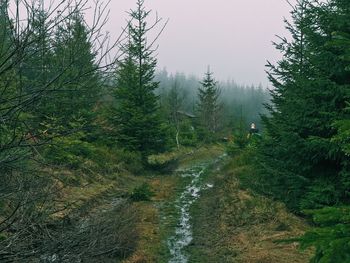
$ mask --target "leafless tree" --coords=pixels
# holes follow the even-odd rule
[[[181,147],[180,146],[180,140],[179,136],[181,131],[180,130],[181,122],[184,114],[183,112],[185,97],[185,95],[179,84],[178,80],[175,78],[172,86],[169,92],[168,97],[168,102],[170,114],[170,120],[176,131],[175,140],[176,140],[177,148]]]

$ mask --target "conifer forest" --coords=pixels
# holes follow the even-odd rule
[[[265,70],[269,85],[243,83],[222,79],[216,67],[209,62],[201,67],[202,76],[187,72],[173,72],[159,66],[160,41],[173,21],[150,7],[152,0],[130,0],[130,10],[115,10],[119,1],[85,0],[0,0],[0,262],[31,263],[50,262],[195,263],[350,263],[350,0],[285,0],[290,15],[280,22],[286,31],[272,39],[271,47],[281,56],[275,61],[266,56]],[[111,18],[125,14],[123,25],[114,25],[114,32],[108,32],[106,26]],[[178,56],[176,50],[166,50]]]

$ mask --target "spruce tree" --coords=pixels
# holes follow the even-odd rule
[[[14,66],[16,63],[16,59],[13,53],[14,49],[13,40],[13,23],[8,14],[8,1],[1,0],[0,3],[0,172],[2,175],[24,164],[20,162],[23,161],[22,157],[26,155],[28,151],[22,150],[18,150],[14,147],[20,144],[20,136],[22,133],[22,124],[19,120],[19,111],[15,111],[20,107],[20,89],[18,89],[18,78]]]
[[[95,58],[96,54],[90,41],[90,32],[86,25],[82,13],[76,13],[59,26],[52,41],[53,42],[51,64],[52,66],[48,74],[54,77],[58,77],[54,84],[49,87],[47,95],[41,99],[40,107],[37,108],[37,116],[41,119],[44,126],[48,124],[59,132],[65,132],[69,129],[75,129],[79,127],[86,129],[90,127],[94,119],[94,108],[99,98],[101,85],[99,81],[98,67],[95,63]]]
[[[334,205],[349,200],[349,194],[347,186],[348,179],[344,177],[347,173],[344,164],[347,158],[340,146],[332,138],[338,133],[334,123],[349,116],[344,111],[349,95],[349,86],[350,82],[347,57],[349,46],[344,39],[350,32],[349,1],[333,0],[326,4],[322,4],[312,0],[300,0],[293,11],[293,23],[286,23],[294,40],[290,42],[285,39],[276,47],[284,53],[284,58],[275,66],[270,64],[270,71],[269,76],[274,88],[272,92],[272,98],[273,105],[269,107],[271,115],[263,118],[267,133],[261,148],[261,159],[266,176],[261,182],[270,188],[270,193],[283,200],[292,208],[298,211],[303,208],[320,208],[327,205]]]
[[[298,239],[302,247],[306,248],[311,247],[316,247],[316,253],[312,262],[349,262],[350,258],[350,219],[349,215],[350,209],[349,202],[346,206],[325,207],[321,209],[309,210],[305,213],[311,216],[315,227],[306,232],[302,237]],[[337,121],[334,125],[339,132],[333,137],[332,142],[338,144],[345,156],[350,157],[350,116],[345,119]],[[350,158],[348,158],[343,160],[343,168],[341,172],[342,183],[348,190],[350,186]],[[344,111],[349,112],[350,110],[350,106]]]
[[[3,64],[5,61],[5,59],[8,59],[11,48],[11,40],[12,36],[11,29],[12,23],[8,15],[8,1],[1,0],[0,3],[0,60],[1,64],[0,71],[0,75],[2,71],[5,68]]]
[[[213,77],[213,74],[208,67],[208,70],[205,74],[204,79],[200,82],[201,86],[198,90],[198,99],[199,99],[197,107],[199,117],[200,131],[202,139],[206,141],[212,141],[216,139],[217,133],[219,130],[219,124],[221,109],[222,107],[219,101],[220,91],[218,87],[217,88],[217,83]]]
[[[158,98],[155,94],[155,91],[158,87],[159,83],[154,80],[155,69],[157,61],[154,55],[154,50],[147,38],[147,34],[154,26],[147,23],[150,12],[145,9],[143,0],[138,0],[136,9],[130,12],[130,21],[127,28],[128,34],[128,41],[122,47],[125,53],[125,57],[119,62],[116,77],[116,83],[115,96],[117,100],[117,105],[115,111],[115,120],[117,128],[117,140],[119,145],[127,150],[140,152],[144,156],[161,151],[164,147],[164,137],[161,126],[161,120],[158,109]]]
[[[260,148],[261,180],[266,192],[286,202],[289,208],[307,215],[311,215],[316,227],[307,232],[304,236],[298,239],[303,247],[316,247],[316,255],[310,262],[349,262],[350,258],[349,249],[350,231],[349,227],[350,173],[349,149],[350,119],[347,103],[350,97],[349,63],[350,59],[350,4],[349,0],[333,0],[322,2],[311,0],[299,0],[293,12],[293,23],[286,23],[294,40],[290,42],[285,39],[275,46],[284,53],[284,58],[275,66],[270,64],[270,79],[274,86],[272,93],[273,103],[269,108],[271,115],[263,117],[267,132]]]
[[[44,119],[47,109],[44,104],[45,98],[48,103],[53,103],[52,97],[48,99],[50,87],[46,84],[54,78],[53,63],[53,55],[51,42],[52,38],[48,23],[48,14],[44,9],[35,8],[30,18],[30,32],[28,36],[30,44],[26,47],[25,54],[21,62],[17,67],[18,74],[21,79],[21,85],[28,98],[32,97],[32,100],[25,109],[30,117],[27,122],[30,132],[37,135],[40,124]]]

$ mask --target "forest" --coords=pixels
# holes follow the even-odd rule
[[[42,0],[22,1],[0,0],[0,262],[248,262],[291,262],[350,263],[350,2],[346,0],[297,0],[295,5],[290,5],[292,19],[283,21],[290,37],[280,36],[273,45],[283,56],[277,63],[267,63],[266,70],[271,86],[237,84],[233,81],[217,80],[215,68],[203,64],[203,75],[199,77],[182,72],[172,73],[159,69],[157,62],[157,44],[169,22],[148,8],[146,0],[134,0],[128,13],[128,19],[115,40],[104,29],[110,15],[108,2],[96,0],[91,8],[86,0],[46,1]],[[93,12],[93,19],[88,21],[85,14],[88,9]]]

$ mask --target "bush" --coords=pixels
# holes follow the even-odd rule
[[[185,120],[181,123],[180,128],[180,135],[179,133],[180,144],[184,146],[188,146],[192,147],[197,145],[198,144],[198,140],[196,132],[192,124],[189,120]]]
[[[147,162],[149,166],[153,169],[159,170],[163,170],[168,167],[172,166],[172,164],[176,164],[176,163],[178,159],[181,154],[181,151],[172,151],[174,152],[169,152],[156,155],[150,155],[148,158]]]
[[[252,134],[249,138],[248,142],[248,146],[252,148],[254,148],[258,147],[261,142],[262,138],[263,137],[259,134]]]
[[[93,145],[87,142],[81,140],[79,134],[76,134],[71,136],[58,138],[54,139],[53,143],[47,146],[44,151],[44,155],[49,162],[56,165],[64,165],[75,169],[79,168],[84,161],[84,159],[93,159],[95,155],[96,149]]]
[[[125,150],[120,150],[115,153],[119,156],[120,161],[122,162],[122,166],[127,170],[134,174],[138,174],[142,172],[144,170],[142,154],[139,152],[133,152]]]
[[[84,134],[78,133],[73,135],[54,139],[52,144],[45,146],[43,154],[48,162],[55,165],[63,165],[72,169],[84,169],[107,173],[113,173],[121,169],[121,168],[136,174],[140,173],[144,169],[142,156],[141,153],[128,151],[121,149],[117,149],[91,143],[84,140]]]
[[[115,154],[115,152],[112,148],[100,145],[99,144],[96,148],[93,159],[89,161],[91,161],[91,165],[90,169],[98,169],[98,172],[102,172],[106,174],[111,174],[117,171],[119,171],[120,158],[119,156]]]
[[[233,157],[238,155],[238,154],[242,152],[242,148],[241,150],[237,145],[233,143],[229,143],[226,148],[226,150],[227,154]]]
[[[234,144],[240,149],[242,149],[246,147],[249,141],[246,134],[244,133],[238,133],[236,134],[235,134],[233,138],[234,138],[233,141],[234,139]]]
[[[134,201],[150,201],[153,196],[154,196],[154,192],[151,189],[150,185],[147,183],[143,183],[143,184],[139,186],[134,189],[130,196],[130,199]]]
[[[310,186],[305,190],[307,191],[304,196],[301,200],[301,209],[319,209],[326,206],[331,206],[340,203],[341,196],[339,192],[337,192],[335,182],[329,179],[325,178],[318,178],[312,182],[311,186]]]

